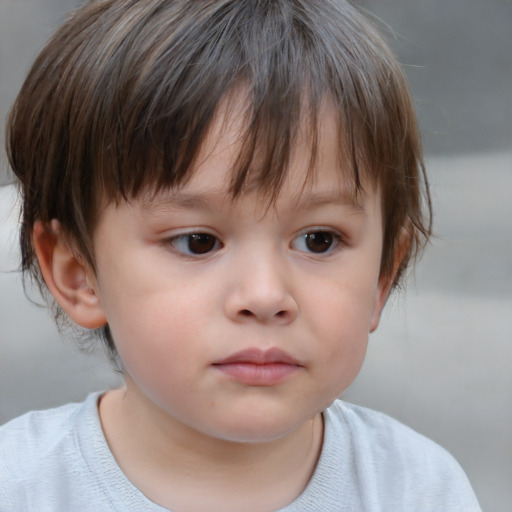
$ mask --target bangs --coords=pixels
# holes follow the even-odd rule
[[[415,118],[401,69],[372,25],[350,3],[331,0],[290,1],[286,0],[124,1],[106,0],[89,3],[58,31],[39,56],[19,96],[39,98],[34,102],[16,102],[10,118],[9,158],[15,172],[24,179],[24,169],[31,169],[28,188],[36,184],[42,198],[28,206],[29,216],[48,223],[52,218],[65,219],[72,232],[89,233],[96,222],[97,208],[86,207],[98,203],[98,197],[108,201],[134,198],[144,191],[178,187],[190,177],[204,141],[222,104],[237,91],[245,91],[244,128],[240,135],[240,151],[232,172],[231,192],[235,198],[249,181],[274,198],[283,183],[299,131],[306,133],[311,150],[310,177],[316,164],[321,105],[329,102],[339,126],[340,169],[352,168],[356,189],[361,188],[361,168],[373,180],[388,179],[381,169],[403,170],[416,156],[404,164],[404,148],[418,153]]]
[[[318,136],[322,107],[328,102],[337,116],[340,157],[344,169],[352,168],[357,189],[361,186],[359,169],[370,169],[369,162],[378,160],[380,155],[369,155],[367,149],[382,146],[367,129],[383,123],[374,119],[381,98],[364,98],[364,89],[376,91],[374,70],[363,70],[352,50],[345,46],[354,36],[340,33],[337,40],[317,37],[320,32],[329,37],[329,27],[325,27],[329,3],[304,5],[276,0],[272,2],[231,1],[198,3],[158,2],[153,9],[130,17],[123,26],[127,36],[106,49],[91,97],[99,91],[112,91],[98,98],[101,104],[96,107],[103,117],[86,116],[94,123],[89,129],[91,136],[87,154],[96,159],[87,166],[94,175],[95,187],[102,190],[107,200],[137,197],[141,192],[180,187],[190,178],[205,140],[216,117],[235,110],[234,102],[243,104],[239,151],[232,170],[231,194],[236,198],[249,183],[271,197],[278,194],[289,167],[292,151],[300,133],[310,146],[309,177],[313,175],[317,158]],[[105,41],[111,41],[119,21],[104,36]],[[133,37],[134,33],[143,44],[135,46]],[[134,10],[143,8],[132,2]],[[366,108],[372,103],[373,113]]]

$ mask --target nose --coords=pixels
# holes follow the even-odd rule
[[[298,313],[298,305],[292,291],[292,280],[286,267],[286,263],[281,261],[276,255],[253,255],[249,258],[233,264],[231,268],[231,285],[226,302],[226,315],[235,322],[255,322],[263,324],[272,324],[285,325],[294,321]]]

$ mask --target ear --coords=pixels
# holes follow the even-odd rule
[[[392,277],[386,276],[380,276],[375,294],[373,301],[372,313],[371,314],[369,331],[370,333],[374,332],[377,328],[379,324],[382,312],[389,296],[391,289],[393,281]]]
[[[50,292],[64,311],[74,322],[83,327],[91,329],[99,328],[107,323],[101,304],[98,287],[95,279],[94,272],[77,258],[58,221],[54,219],[48,226],[39,221],[34,224],[33,233],[33,243],[43,277]]]
[[[411,245],[411,232],[403,226],[399,239],[398,245],[395,251],[393,264],[393,268],[390,274],[380,274],[374,298],[372,313],[371,315],[369,333],[375,332],[379,324],[382,312],[398,275],[404,262],[408,256]]]

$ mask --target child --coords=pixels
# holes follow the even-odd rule
[[[358,374],[364,358],[369,333],[376,330],[385,301],[430,234],[430,205],[415,117],[402,71],[378,33],[356,8],[344,0],[100,0],[87,3],[56,33],[36,61],[13,108],[8,125],[8,153],[24,196],[21,240],[23,269],[54,297],[57,314],[101,335],[124,372],[125,386],[54,410],[30,413],[2,427],[0,511],[327,511],[476,511],[481,509],[461,468],[443,449],[386,416],[336,400]]]

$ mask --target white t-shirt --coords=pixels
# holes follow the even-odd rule
[[[463,471],[455,460],[441,447],[398,422],[380,413],[342,402],[338,400],[324,412],[325,433],[321,455],[313,476],[304,492],[281,512],[481,512],[477,500]],[[97,405],[99,394],[92,394],[82,404],[69,404],[55,409],[28,413],[0,427],[0,512],[145,512],[165,512],[163,508],[148,500],[123,474],[109,449],[101,428]]]

